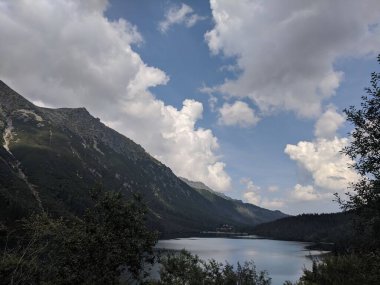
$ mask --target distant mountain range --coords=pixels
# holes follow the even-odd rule
[[[212,190],[202,183],[190,181],[176,177],[170,169],[147,153],[141,146],[110,128],[89,114],[85,108],[70,108],[50,109],[36,106],[8,87],[4,82],[0,81],[0,131],[1,135],[0,158],[0,221],[10,225],[16,220],[34,211],[46,210],[53,215],[80,215],[86,207],[91,205],[89,191],[99,183],[107,190],[120,191],[128,198],[134,193],[140,193],[149,208],[148,222],[150,226],[164,232],[191,232],[203,230],[212,230],[225,223],[237,228],[248,228],[264,222],[268,222],[287,216],[279,211],[273,211],[232,199]]]

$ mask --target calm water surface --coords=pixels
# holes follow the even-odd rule
[[[311,251],[304,248],[310,243],[261,239],[256,237],[232,238],[210,238],[183,238],[164,240],[159,241],[156,248],[161,249],[179,250],[185,249],[205,260],[214,259],[223,263],[227,261],[231,264],[243,263],[247,260],[254,260],[258,270],[267,270],[272,280],[272,285],[282,285],[285,280],[296,281],[302,274],[303,268],[311,268],[312,262],[309,254],[316,255],[323,253],[318,251]]]

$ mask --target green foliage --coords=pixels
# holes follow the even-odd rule
[[[32,216],[24,221],[23,225],[26,233],[23,240],[3,253],[0,265],[0,279],[6,284],[118,284],[121,274],[126,271],[128,276],[132,279],[138,279],[143,277],[145,262],[153,262],[152,248],[156,242],[156,235],[148,230],[145,226],[146,207],[142,205],[140,197],[135,197],[130,201],[126,202],[120,193],[96,191],[93,196],[95,203],[94,207],[87,210],[82,219],[77,218],[69,220],[52,218],[45,213]]]
[[[242,267],[239,263],[236,270],[234,270],[233,266],[227,263],[224,265],[214,260],[206,261],[199,259],[199,257],[184,250],[178,253],[169,253],[162,258],[161,263],[162,267],[160,271],[161,280],[151,284],[174,285],[267,285],[271,284],[271,280],[265,271],[257,272],[255,265],[253,261],[245,262]]]
[[[355,164],[355,168],[362,176],[369,174],[376,180],[380,180],[380,85],[380,73],[374,72],[371,75],[371,87],[365,89],[367,94],[363,96],[360,110],[352,106],[344,110],[347,116],[347,120],[353,124],[355,128],[352,134],[353,141],[344,150],[344,152],[357,162]],[[380,56],[379,54],[378,59],[380,65]]]
[[[355,285],[359,284],[364,285],[374,285],[379,284],[380,276],[380,260],[379,255],[373,254],[363,256],[354,254],[345,255],[329,256],[324,258],[322,262],[314,261],[312,270],[304,270],[304,273],[297,285]]]
[[[356,224],[358,232],[358,241],[357,245],[361,247],[361,250],[368,251],[380,248],[380,73],[374,72],[371,75],[371,87],[365,89],[368,96],[362,96],[361,108],[358,109],[353,106],[345,110],[347,116],[347,120],[354,125],[354,130],[352,133],[352,142],[342,151],[355,161],[354,167],[363,178],[353,186],[355,193],[348,193],[349,201],[344,201],[338,199],[342,206],[346,210],[353,210],[357,213],[358,217]],[[377,59],[380,65],[380,54]]]

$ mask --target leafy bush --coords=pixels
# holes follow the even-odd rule
[[[145,262],[153,262],[153,255],[152,248],[156,242],[156,235],[148,230],[145,226],[146,207],[142,204],[140,198],[136,196],[133,200],[126,202],[120,193],[97,191],[93,196],[95,203],[94,207],[87,210],[82,219],[76,218],[71,220],[55,219],[45,213],[32,216],[23,222],[24,235],[15,246],[7,247],[0,261],[0,284],[118,284],[122,273],[126,272],[130,279],[138,279],[143,277]]]
[[[342,201],[339,197],[338,199],[344,210],[352,210],[356,212],[358,217],[356,222],[358,242],[357,245],[361,251],[372,251],[380,248],[380,72],[373,72],[371,75],[371,86],[365,89],[367,96],[363,96],[360,110],[353,106],[345,110],[347,116],[347,120],[354,125],[354,129],[352,133],[352,139],[349,145],[342,151],[356,162],[352,165],[361,176],[361,180],[352,186],[355,193],[347,193],[349,198],[348,201]],[[377,61],[380,65],[380,54]]]
[[[300,280],[294,285],[358,285],[356,284],[365,285],[375,285],[379,284],[380,276],[380,259],[378,254],[359,255],[355,254],[347,254],[345,255],[338,255],[325,257],[322,261],[314,261],[313,266],[311,270],[304,270],[304,273]],[[291,283],[286,284],[290,285]]]
[[[161,280],[157,282],[152,282],[147,284],[168,285],[267,285],[271,284],[271,280],[265,271],[257,272],[255,265],[253,261],[245,262],[243,266],[238,263],[236,271],[228,262],[224,265],[214,260],[206,261],[201,260],[197,255],[194,255],[184,250],[178,253],[169,253],[163,256],[161,263],[162,267],[160,271]]]

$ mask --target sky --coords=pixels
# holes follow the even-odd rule
[[[141,145],[152,155],[170,167],[176,175],[204,183],[215,190],[237,199],[271,209],[278,209],[290,214],[332,212],[339,211],[339,205],[333,201],[335,192],[343,195],[359,177],[350,167],[353,162],[339,151],[349,143],[351,127],[346,121],[343,110],[351,105],[359,105],[364,88],[369,85],[370,72],[380,70],[375,58],[380,51],[380,2],[376,0],[321,0],[317,1],[293,0],[242,0],[238,1],[222,0],[163,1],[149,0],[91,0],[87,1],[61,0],[0,0],[0,79],[37,105],[48,107],[85,107],[103,122]]]

